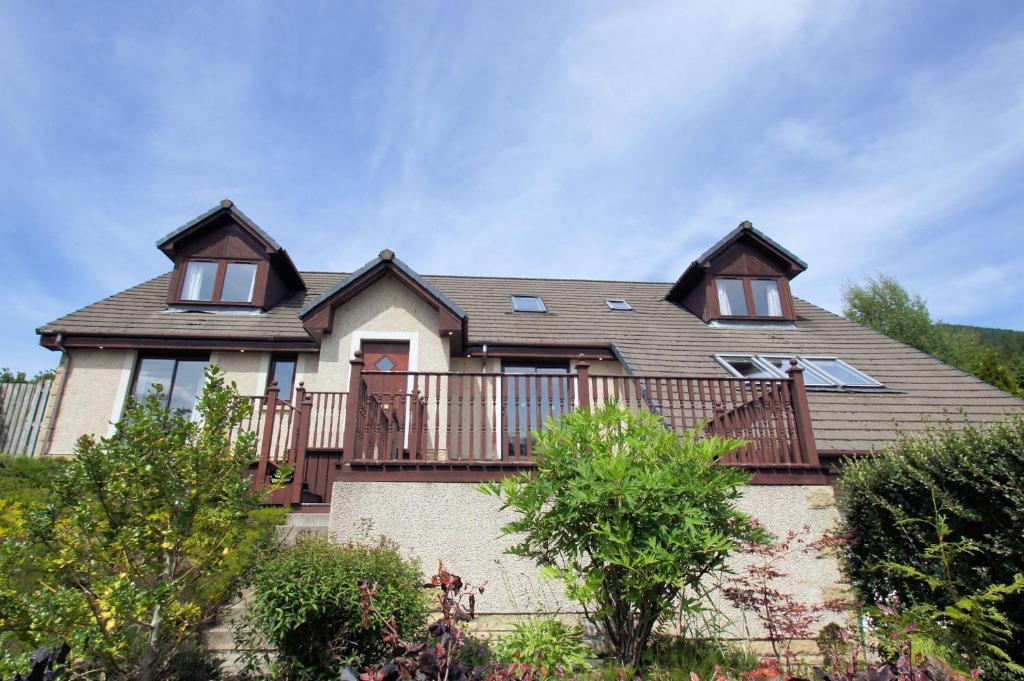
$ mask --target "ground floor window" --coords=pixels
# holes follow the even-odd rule
[[[282,399],[291,400],[293,394],[297,357],[296,355],[272,355],[270,367],[268,374],[268,387],[273,381],[277,381],[280,395]]]
[[[132,390],[132,394],[137,401],[143,401],[148,396],[155,393],[162,395],[166,407],[176,412],[187,416],[191,415],[203,386],[205,370],[209,364],[209,356],[140,355],[137,365]]]
[[[508,362],[503,365],[507,395],[505,402],[508,438],[508,456],[526,455],[531,431],[542,429],[549,418],[557,418],[569,410],[573,397],[568,375],[569,368],[567,363],[548,363]]]

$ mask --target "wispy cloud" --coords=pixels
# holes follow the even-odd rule
[[[743,219],[749,219],[811,263],[794,285],[798,294],[837,310],[839,285],[875,271],[888,271],[926,295],[939,318],[1024,327],[1017,302],[1024,295],[1021,215],[1024,155],[1024,20],[1011,2],[988,4],[985,12],[924,2],[895,7],[806,2],[572,4],[398,5],[236,3],[220,5],[83,6],[56,14],[44,6],[2,6],[0,18],[0,154],[15,161],[1,166],[0,232],[7,247],[0,259],[12,282],[0,307],[0,362],[35,370],[53,359],[34,347],[32,327],[167,268],[152,241],[225,197],[233,198],[309,269],[353,269],[387,245],[421,271],[672,280],[698,252]]]

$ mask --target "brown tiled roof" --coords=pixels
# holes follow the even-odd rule
[[[972,420],[992,420],[1013,411],[1024,411],[1023,402],[929,356],[801,300],[796,300],[797,328],[715,328],[663,298],[671,284],[665,283],[443,276],[422,277],[464,309],[468,318],[470,342],[616,346],[635,373],[722,376],[726,373],[711,358],[716,353],[740,352],[836,355],[885,384],[887,392],[811,392],[809,398],[819,450],[860,451],[894,438],[897,428],[912,431],[923,427],[923,420],[961,419],[961,410]],[[178,337],[224,337],[269,340],[309,340],[296,313],[347,275],[339,273],[302,272],[309,290],[260,315],[207,314],[196,312],[168,312],[165,304],[168,273],[61,318],[39,329],[40,333]],[[512,294],[542,295],[548,314],[513,313],[509,302]],[[610,311],[604,301],[608,298],[626,298],[635,309],[631,312]]]

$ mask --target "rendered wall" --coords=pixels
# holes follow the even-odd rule
[[[346,391],[348,387],[350,362],[359,343],[353,344],[353,335],[368,333],[376,339],[411,340],[410,370],[419,371],[449,371],[449,340],[438,335],[438,312],[401,283],[389,276],[372,285],[336,310],[331,333],[324,336],[315,375],[304,376],[307,389],[315,391]]]
[[[500,512],[498,499],[482,494],[470,483],[362,482],[335,482],[329,526],[330,537],[336,541],[371,539],[383,534],[395,540],[405,551],[419,559],[428,574],[443,560],[447,568],[474,585],[488,584],[485,594],[477,598],[477,609],[483,616],[503,616],[528,613],[577,612],[578,606],[565,599],[559,583],[539,579],[537,567],[531,561],[503,554],[514,540],[499,536],[499,528],[514,516],[510,511]],[[739,505],[779,536],[808,525],[815,538],[831,528],[838,518],[830,486],[748,486]],[[782,570],[791,574],[779,586],[804,602],[821,602],[841,594],[841,578],[835,557],[796,553],[785,560]],[[725,609],[733,622],[730,632],[736,639],[759,635],[759,629],[751,623],[749,634],[740,614]],[[733,562],[738,568],[742,559]]]
[[[75,442],[83,435],[107,436],[111,430],[111,423],[120,417],[120,410],[132,375],[136,352],[123,350],[76,349],[69,351],[71,364],[56,420],[52,443],[49,453],[53,455],[73,455]]]

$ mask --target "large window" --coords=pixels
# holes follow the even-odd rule
[[[503,365],[506,383],[507,397],[505,404],[508,435],[508,452],[510,456],[527,454],[527,443],[531,431],[541,429],[549,418],[557,418],[568,411],[572,388],[568,378],[569,369],[567,364],[515,362],[510,362]]]
[[[165,407],[188,416],[192,413],[203,386],[205,370],[209,364],[208,357],[186,356],[182,357],[166,356],[141,356],[138,361],[132,393],[136,400],[141,402],[152,394],[158,394],[162,396]]]
[[[279,388],[279,394],[283,399],[290,400],[293,394],[295,373],[297,357],[294,355],[272,355],[270,369],[268,375],[268,388],[269,383],[276,380]]]
[[[732,278],[719,277],[714,280],[720,316],[725,317],[768,318],[783,318],[785,314],[779,283],[776,279]]]
[[[257,263],[224,261],[194,260],[187,263],[182,285],[180,298],[184,301],[195,302],[216,302],[249,304],[253,302],[258,268]]]
[[[804,371],[804,383],[809,387],[846,388],[873,388],[884,387],[881,383],[838,358],[823,356],[798,356],[798,364]],[[791,356],[779,354],[721,354],[714,357],[730,373],[736,377],[756,379],[769,378],[785,378],[789,369]]]

